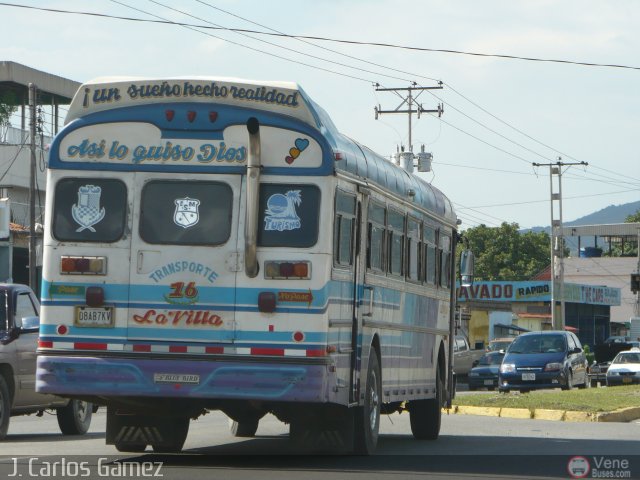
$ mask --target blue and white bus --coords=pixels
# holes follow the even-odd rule
[[[450,343],[454,329],[456,217],[450,201],[436,188],[338,132],[328,115],[296,84],[219,78],[181,78],[163,79],[103,78],[82,85],[71,104],[65,126],[51,145],[47,185],[41,320],[37,391],[88,400],[107,407],[107,442],[121,451],[181,451],[191,420],[211,410],[221,410],[233,420],[232,432],[240,436],[254,436],[260,419],[269,412],[290,425],[291,437],[303,442],[335,441],[341,449],[370,454],[376,447],[381,413],[409,410],[413,435],[418,438],[438,438],[442,407],[453,393]]]

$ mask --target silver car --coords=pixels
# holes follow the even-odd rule
[[[46,410],[51,409],[56,411],[59,427],[64,435],[80,435],[88,432],[94,407],[91,403],[78,400],[72,400],[52,395],[35,393],[36,358],[39,330],[39,302],[32,290],[25,285],[0,283],[0,440],[4,439],[7,434],[10,416],[34,414],[41,415]]]

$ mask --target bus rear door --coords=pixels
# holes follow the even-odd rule
[[[240,177],[231,175],[181,175],[177,179],[158,174],[153,175],[137,173],[135,181],[136,203],[134,209],[130,277],[130,304],[128,320],[128,339],[134,341],[134,349],[167,351],[177,353],[224,353],[224,346],[216,345],[233,342],[235,333],[236,271],[238,259],[237,245]]]

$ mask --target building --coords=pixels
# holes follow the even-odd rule
[[[47,147],[59,129],[64,112],[60,105],[68,105],[79,87],[80,83],[9,61],[0,61],[0,102],[13,104],[18,109],[8,123],[0,125],[0,200],[0,220],[5,223],[0,224],[0,280],[29,284],[29,246],[31,233],[38,235],[36,225],[43,223],[45,194]],[[30,225],[31,136],[31,123],[29,101],[29,86],[31,82],[37,87],[35,99],[35,162],[36,166],[35,185],[35,226]]]
[[[476,282],[471,287],[458,287],[457,292],[458,304],[468,312],[462,328],[467,332],[471,345],[487,344],[493,338],[511,337],[525,331],[552,330],[551,315],[551,282],[547,280],[511,282],[506,281]],[[621,289],[612,287],[565,283],[565,328],[575,332],[583,344],[593,345],[603,342],[611,333],[610,324],[612,307],[619,306],[621,301]]]

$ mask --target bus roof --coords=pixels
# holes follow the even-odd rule
[[[107,77],[97,78],[83,84],[74,97],[65,121],[67,124],[73,120],[91,113],[124,107],[155,103],[178,102],[193,102],[214,103],[254,108],[292,116],[319,129],[318,118],[308,101],[308,97],[295,82],[258,81],[224,77],[192,77],[153,78],[131,77]]]

